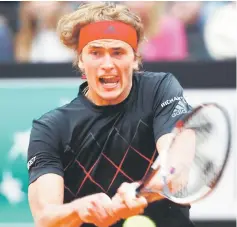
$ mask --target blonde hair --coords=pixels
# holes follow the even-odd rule
[[[73,66],[77,66],[79,58],[79,53],[77,52],[78,42],[78,38],[80,33],[80,29],[87,24],[92,23],[97,21],[112,20],[120,21],[130,25],[134,27],[137,31],[138,43],[139,44],[143,41],[144,37],[144,32],[143,25],[139,16],[129,10],[129,8],[124,5],[107,2],[95,2],[91,3],[85,3],[80,5],[78,9],[74,12],[63,16],[58,22],[57,31],[59,35],[61,42],[66,46],[76,52],[76,58]],[[141,63],[141,56],[137,52],[135,53],[140,65]]]

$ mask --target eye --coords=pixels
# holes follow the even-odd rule
[[[95,56],[98,56],[99,54],[99,52],[97,51],[91,51],[91,54]]]
[[[121,56],[122,54],[122,52],[120,51],[114,51],[113,54],[115,56]]]
[[[115,51],[114,54],[116,55],[120,55],[122,53],[119,51]]]

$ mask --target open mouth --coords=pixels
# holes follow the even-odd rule
[[[107,77],[103,77],[99,78],[100,83],[102,83],[102,85],[113,87],[117,85],[119,82],[120,78],[115,76],[109,76]]]

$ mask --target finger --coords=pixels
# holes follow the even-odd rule
[[[121,196],[121,195],[117,193],[112,199],[112,205],[114,213],[116,213],[117,210],[126,208],[126,205],[125,205]]]
[[[123,182],[119,188],[118,187],[117,193],[121,195],[124,195],[122,194],[126,193],[127,188],[130,187],[130,184],[126,182],[124,182],[124,184]]]
[[[89,207],[89,212],[90,212],[94,222],[97,226],[104,226],[108,225],[105,223],[111,218],[112,212],[112,202],[110,198],[106,195],[102,193],[100,194],[99,194],[97,198],[91,201],[91,207]]]
[[[128,217],[139,214],[143,212],[145,207],[147,207],[148,204],[146,199],[143,197],[142,196],[138,197],[136,195],[136,188],[141,184],[137,183],[128,184],[127,183],[122,185],[117,196],[119,199],[119,196],[121,201],[122,199],[122,203],[125,204],[126,208],[120,209],[120,214],[124,219],[124,217]]]
[[[114,216],[113,210],[112,207],[112,201],[110,197],[105,194],[102,194],[98,199],[98,204],[102,205],[104,209],[106,215],[109,216]]]
[[[112,207],[112,200],[105,194],[100,194],[97,199],[96,201],[92,202],[95,207],[99,208],[99,213],[103,219],[104,218],[115,216],[114,215]]]
[[[100,226],[102,227],[103,223],[103,215],[102,217],[101,212],[98,208],[94,207],[89,207],[88,210],[90,214],[90,223],[92,223],[96,225],[96,226]]]
[[[128,191],[130,191],[130,195],[134,198],[136,197],[136,190],[140,185],[141,184],[137,182],[131,183],[126,183],[126,182],[122,184],[119,188],[117,192],[117,194],[119,194],[123,199],[124,195],[127,195]]]
[[[107,194],[103,194],[97,199],[99,199],[97,205],[102,206],[103,213],[102,220],[103,218],[103,223],[105,226],[109,226],[116,222],[120,219],[114,212],[113,210],[113,206],[111,198],[106,195]]]
[[[99,204],[97,203],[99,202],[95,201],[90,202],[92,203],[92,208],[89,208],[91,213],[99,220],[100,220],[104,219],[107,215],[106,211],[103,204]]]
[[[117,193],[112,199],[113,207],[114,212],[119,219],[123,219],[129,217],[127,216],[128,212],[128,208],[124,202],[120,194]]]
[[[139,199],[136,195],[136,190],[140,183],[136,182],[132,183],[123,183],[118,190],[116,195],[112,198],[113,204],[113,206],[116,212],[120,217],[125,218],[138,214],[143,213],[145,208],[148,204],[145,198],[143,197],[139,197]]]
[[[137,208],[144,208],[148,205],[146,200],[143,196],[137,197],[136,194],[136,189],[138,186],[138,184],[131,184],[126,188],[126,192],[122,194],[122,197],[125,203],[128,207],[128,208],[132,209]]]
[[[95,226],[102,227],[108,227],[113,223],[109,218],[105,216],[103,217],[94,210],[93,209],[93,214],[91,216],[91,222],[89,222],[95,225]]]
[[[134,209],[132,206],[132,209],[127,206],[124,202],[119,194],[117,194],[112,198],[113,206],[115,210],[116,216],[117,214],[120,218],[125,219],[132,216],[144,213],[144,207],[140,208],[136,206]]]

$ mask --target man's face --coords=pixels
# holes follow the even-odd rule
[[[89,43],[83,48],[81,56],[79,62],[79,67],[84,71],[87,78],[90,94],[91,92],[92,96],[98,98],[111,104],[116,104],[122,101],[128,94],[131,88],[132,84],[132,76],[134,68],[138,68],[138,61],[137,61],[132,48],[129,44],[119,40],[105,39],[96,40]]]

